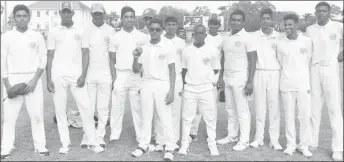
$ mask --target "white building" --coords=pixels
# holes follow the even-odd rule
[[[31,20],[29,26],[32,29],[41,31],[46,33],[47,32],[52,28],[60,24],[61,20],[60,16],[59,15],[59,4],[63,1],[39,1],[27,6],[30,10],[31,14]],[[90,8],[81,2],[79,1],[70,1],[72,4],[74,8],[74,13],[73,20],[75,24],[78,24],[83,26],[90,22],[91,20]]]

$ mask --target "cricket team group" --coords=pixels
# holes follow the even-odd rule
[[[208,147],[211,155],[216,156],[220,155],[217,146],[236,142],[233,151],[242,151],[250,147],[256,148],[264,145],[264,132],[266,112],[269,111],[269,146],[277,151],[283,149],[279,143],[280,127],[280,102],[284,110],[287,145],[284,150],[284,154],[291,155],[296,151],[307,157],[312,157],[312,152],[318,145],[322,108],[326,102],[332,131],[332,160],[343,160],[343,117],[341,109],[341,92],[338,62],[343,61],[343,50],[341,42],[343,38],[343,24],[329,20],[331,6],[326,2],[319,2],[315,7],[317,22],[307,28],[306,33],[299,33],[298,28],[299,17],[295,14],[288,14],[283,17],[285,32],[281,34],[272,28],[273,13],[271,9],[262,9],[260,14],[261,22],[261,29],[250,34],[243,28],[245,21],[245,13],[240,10],[233,11],[229,18],[231,29],[230,34],[220,35],[218,31],[221,24],[217,16],[211,16],[208,22],[209,32],[204,25],[196,25],[193,30],[192,41],[186,41],[176,35],[177,19],[171,16],[163,20],[158,19],[150,8],[143,13],[146,26],[141,31],[135,28],[136,18],[134,9],[127,6],[122,8],[121,15],[122,29],[117,32],[104,22],[105,9],[101,3],[94,3],[91,7],[92,21],[86,27],[73,23],[74,10],[71,2],[65,1],[59,5],[61,24],[50,31],[46,42],[41,34],[28,28],[31,14],[26,5],[16,5],[13,10],[16,28],[1,35],[1,75],[8,94],[15,84],[27,83],[17,96],[4,99],[4,119],[2,132],[1,159],[9,157],[14,148],[16,119],[24,102],[30,116],[34,147],[37,154],[48,156],[44,124],[42,72],[46,71],[47,89],[52,94],[61,146],[59,153],[66,154],[72,149],[66,114],[67,98],[67,89],[71,90],[81,116],[84,134],[80,146],[100,154],[106,147],[105,139],[107,119],[110,119],[110,141],[116,141],[120,139],[127,95],[130,101],[130,105],[138,146],[130,155],[137,158],[149,151],[164,152],[164,160],[173,160],[175,153],[187,155],[191,143],[197,139],[198,127],[202,117],[205,121]],[[225,108],[228,114],[228,135],[217,140],[216,134],[218,110],[217,101],[220,90],[225,92]],[[249,98],[252,94],[254,101],[256,130],[254,139],[250,141],[251,121]],[[299,143],[296,142],[295,117],[300,122]],[[98,114],[98,127],[93,118],[96,110]],[[107,106],[112,100],[112,107]]]

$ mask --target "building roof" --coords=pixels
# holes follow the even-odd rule
[[[32,4],[27,7],[32,10],[44,9],[47,9],[58,10],[59,6],[59,4],[63,1],[51,1],[45,0],[43,1],[39,1]],[[89,11],[91,9],[88,6],[79,1],[70,1],[72,4],[75,10],[85,10]]]

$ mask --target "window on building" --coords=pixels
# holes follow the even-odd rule
[[[37,11],[37,17],[40,17],[40,11]]]
[[[54,15],[57,16],[58,14],[58,12],[56,11],[54,11]]]
[[[46,11],[46,15],[49,16],[49,11]]]

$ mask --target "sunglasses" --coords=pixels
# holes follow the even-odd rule
[[[160,28],[150,28],[149,30],[150,32],[154,32],[154,31],[159,33],[160,32],[163,30]]]

